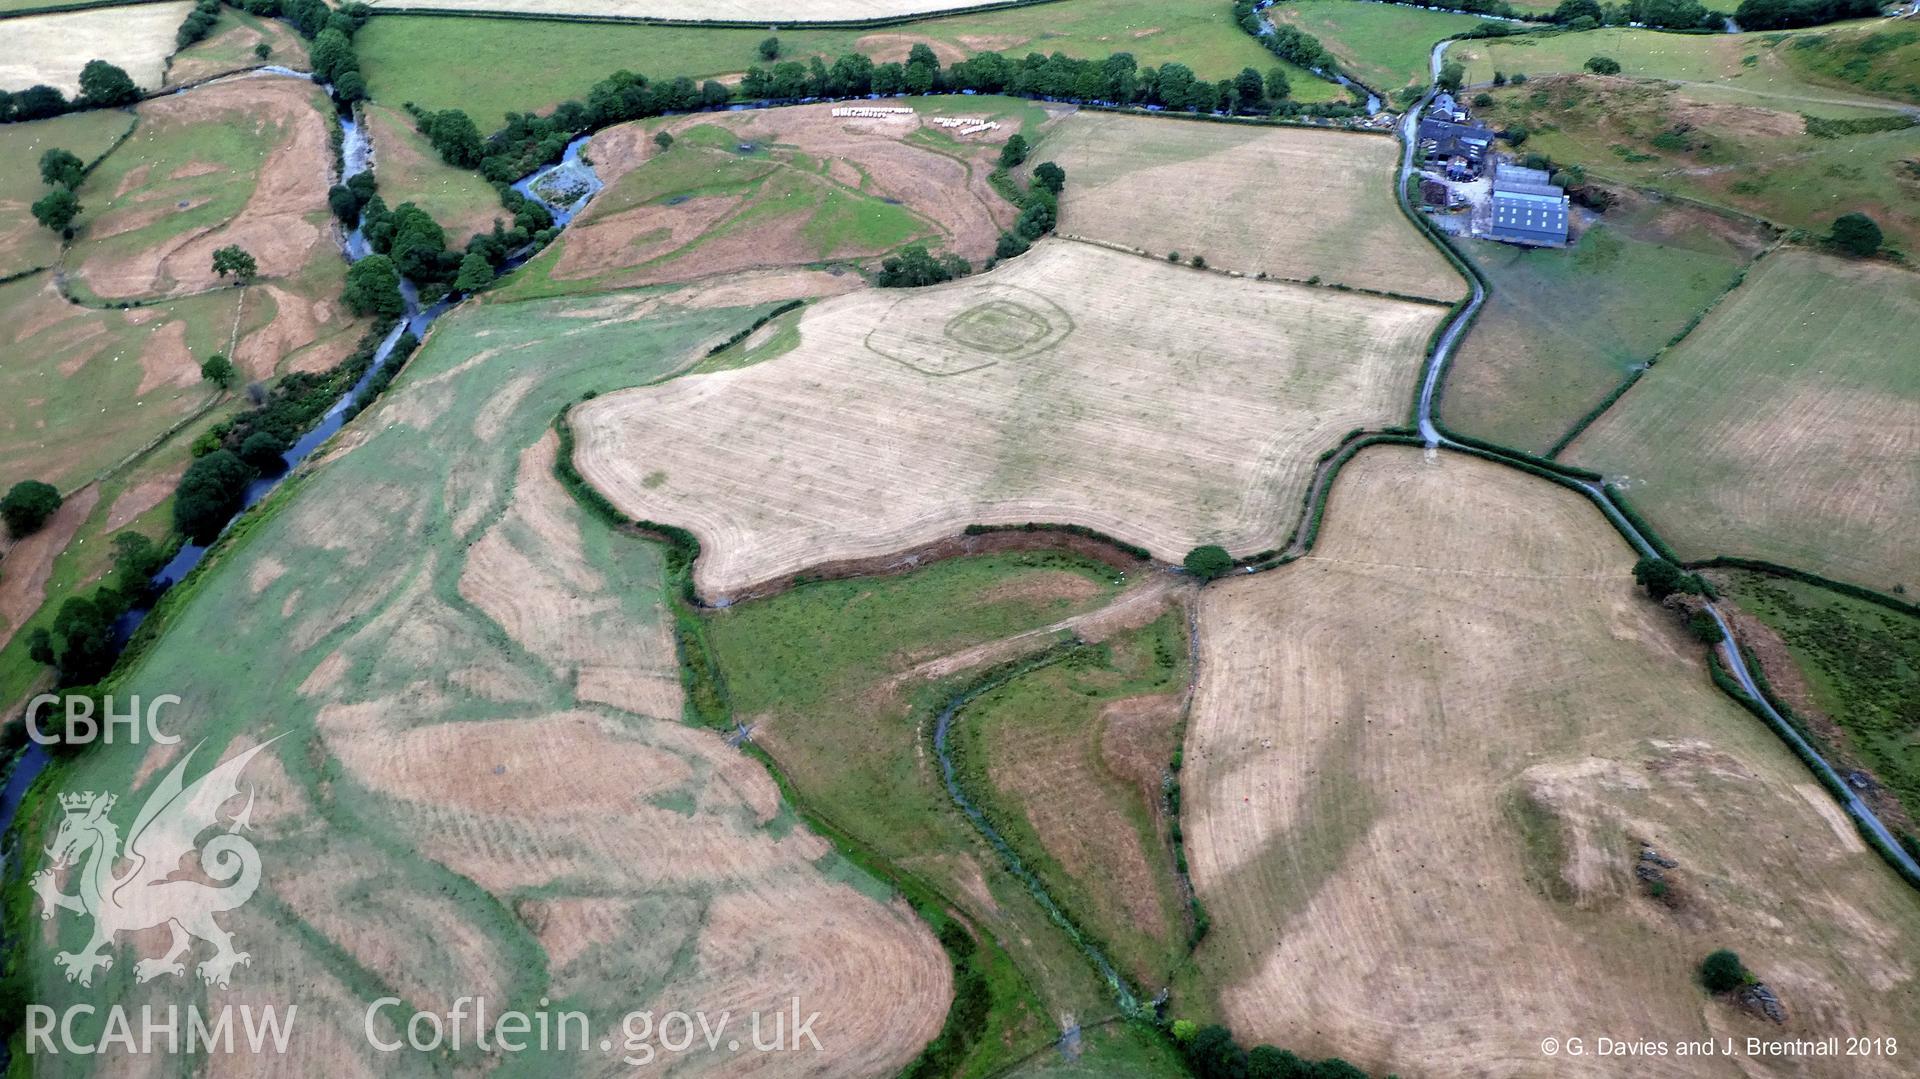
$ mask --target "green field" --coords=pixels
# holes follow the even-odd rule
[[[167,380],[142,392],[144,354],[177,334],[189,356],[199,359],[227,349],[240,297],[238,290],[224,290],[151,306],[134,313],[83,308],[61,299],[42,273],[0,286],[0,326],[38,326],[50,331],[33,347],[9,330],[0,330],[11,360],[0,367],[0,457],[7,464],[7,484],[30,475],[70,491],[142,446],[209,398],[211,389],[190,370],[188,378]],[[264,311],[258,304],[240,325],[243,333],[267,323]]]
[[[1429,56],[1433,43],[1484,24],[1479,17],[1349,0],[1294,0],[1268,8],[1268,17],[1277,23],[1294,26],[1315,37],[1338,58],[1342,67],[1358,80],[1383,93],[1411,84],[1426,85],[1429,74]]]
[[[1602,215],[1569,249],[1530,249],[1470,240],[1459,244],[1492,285],[1487,302],[1449,367],[1439,411],[1445,423],[1455,430],[1535,452],[1544,452],[1635,368],[1652,358],[1732,284],[1764,243],[1764,233],[1697,209],[1637,201]]]
[[[973,700],[956,716],[950,740],[963,785],[1016,851],[1136,986],[1148,990],[1167,984],[1173,969],[1187,957],[1187,918],[1174,871],[1159,780],[1179,746],[1179,692],[1185,685],[1187,647],[1183,612],[1171,611],[1143,629],[1079,651],[1060,662],[1026,674]],[[1123,700],[1154,706],[1129,727],[1110,708]]]
[[[1115,592],[1109,568],[1061,554],[1035,553],[964,557],[934,563],[909,575],[817,583],[716,613],[706,620],[707,634],[725,679],[735,719],[753,725],[753,739],[776,759],[806,809],[938,891],[1007,949],[1018,974],[994,988],[988,1035],[962,1073],[987,1074],[1056,1039],[1062,1012],[1089,1021],[1112,1012],[1112,1000],[1092,967],[952,806],[931,755],[929,722],[947,690],[909,672],[916,663],[1041,627],[1098,606]],[[1043,634],[1030,642],[1033,649],[1049,643]]]
[[[1912,525],[1920,499],[1920,426],[1912,422],[1920,403],[1920,366],[1911,362],[1911,328],[1920,317],[1920,275],[1881,264],[1851,262],[1801,251],[1780,251],[1762,260],[1727,301],[1570,447],[1564,458],[1617,478],[1652,524],[1688,559],[1724,554],[1760,558],[1879,589],[1920,587],[1920,547],[1912,542]]]
[[[724,76],[763,63],[755,48],[767,35],[765,30],[635,26],[518,20],[378,15],[356,37],[356,48],[373,97],[392,107],[408,100],[430,109],[465,108],[485,132],[500,124],[506,112],[544,111],[564,100],[583,98],[592,83],[622,68],[655,78]],[[934,19],[873,31],[826,29],[780,30],[784,59],[828,58],[859,50],[885,59],[902,60],[910,44],[923,41],[935,46],[943,64],[989,49],[1019,58],[1033,52],[1099,59],[1116,52],[1131,52],[1142,67],[1180,61],[1209,81],[1230,77],[1249,65],[1262,72],[1283,64],[1231,21],[1231,4],[1212,0],[1078,0],[1074,2]],[[1330,100],[1342,95],[1338,88],[1296,68],[1291,73],[1299,101]]]
[[[410,118],[394,108],[369,103],[362,108],[373,152],[373,165],[380,195],[391,208],[408,201],[427,211],[446,230],[450,246],[460,246],[472,233],[488,231],[496,217],[511,225],[511,217],[502,206],[497,191],[476,172],[447,165],[414,126]]]
[[[1842,758],[1857,761],[1893,792],[1911,819],[1920,819],[1920,620],[1809,584],[1731,570],[1722,577],[1739,606],[1762,620],[1783,638],[1793,661],[1805,678],[1813,707],[1845,731]],[[1777,692],[1781,680],[1777,674],[1772,679]]]
[[[1920,29],[1907,22],[1890,22],[1796,35],[1779,54],[1792,67],[1814,81],[1920,104]]]
[[[49,149],[60,148],[71,152],[89,164],[115,144],[135,123],[132,114],[117,110],[92,110],[38,121],[0,125],[0,278],[52,263],[59,253],[59,236],[42,226],[31,216],[30,205],[48,192],[39,172],[40,157]]]
[[[1532,134],[1525,149],[1546,154],[1559,163],[1581,163],[1595,176],[1689,197],[1757,216],[1784,226],[1824,234],[1841,212],[1862,211],[1878,221],[1893,245],[1909,249],[1920,246],[1920,133],[1910,117],[1890,111],[1851,110],[1838,124],[1855,126],[1852,134],[1826,124],[1826,138],[1808,131],[1809,121],[1779,99],[1766,99],[1764,110],[1753,103],[1699,103],[1691,91],[1653,82],[1630,83],[1570,76],[1544,79],[1494,92],[1495,105],[1480,113],[1495,126],[1524,125]]]
[[[1538,75],[1581,72],[1587,59],[1597,55],[1618,60],[1622,77],[1665,80],[1688,84],[1712,84],[1729,99],[1774,108],[1799,109],[1811,102],[1870,103],[1881,94],[1835,89],[1801,71],[1791,43],[1808,31],[1701,35],[1621,28],[1606,28],[1577,33],[1553,32],[1458,42],[1448,48],[1447,59],[1466,64],[1468,84],[1488,83],[1495,73]]]

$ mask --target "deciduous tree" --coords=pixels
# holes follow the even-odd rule
[[[1233,567],[1233,560],[1229,552],[1219,545],[1202,545],[1191,550],[1182,562],[1187,572],[1204,581],[1211,581],[1227,574]]]
[[[65,234],[83,208],[74,193],[66,188],[57,188],[32,204],[31,211],[36,220],[52,231]]]
[[[399,290],[400,278],[392,260],[384,255],[370,255],[356,262],[348,269],[346,286],[343,292],[343,300],[355,315],[395,319],[405,311],[405,302]]]
[[[258,273],[257,263],[252,255],[235,243],[216,249],[212,256],[212,269],[221,279],[231,275],[243,284],[251,281]]]
[[[62,500],[58,490],[50,484],[36,480],[25,480],[15,484],[0,501],[0,519],[4,521],[10,535],[17,540],[40,530],[60,507]]]
[[[98,107],[112,107],[131,103],[139,98],[140,92],[138,87],[124,70],[108,62],[96,59],[88,62],[83,68],[79,77],[79,86],[87,104]]]
[[[1841,216],[1835,220],[1830,236],[1833,243],[1842,250],[1857,257],[1870,257],[1878,251],[1883,241],[1882,231],[1872,219],[1863,213],[1851,212]]]
[[[84,176],[85,166],[79,157],[69,151],[59,148],[50,148],[40,158],[40,174],[44,183],[72,190],[77,188]]]
[[[224,354],[215,353],[201,364],[202,379],[222,389],[230,389],[238,375],[234,366]]]

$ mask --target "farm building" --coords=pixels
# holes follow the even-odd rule
[[[1489,236],[1498,241],[1536,246],[1564,246],[1568,239],[1569,201],[1562,188],[1551,183],[1548,172],[1500,163],[1495,169],[1492,194],[1492,226]]]
[[[1422,121],[1418,129],[1418,139],[1429,160],[1443,162],[1450,176],[1455,179],[1468,179],[1479,175],[1491,147],[1494,135],[1491,130],[1477,123],[1460,123],[1429,118]]]

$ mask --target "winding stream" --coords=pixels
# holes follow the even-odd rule
[[[1128,1016],[1140,1015],[1143,1007],[1129,984],[1099,948],[1074,925],[1046,888],[981,811],[968,797],[958,780],[949,744],[951,726],[961,710],[978,698],[1050,662],[1046,661],[1026,666],[977,687],[951,701],[936,719],[934,746],[941,768],[944,783],[951,799],[1000,856],[1006,869],[1025,885],[1036,901],[1089,959],[1109,986],[1122,1013]]]

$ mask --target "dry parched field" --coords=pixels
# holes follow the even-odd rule
[[[1339,1053],[1375,1074],[1620,1076],[1620,1060],[1565,1055],[1544,1066],[1540,1040],[1571,1035],[1658,1039],[1820,1037],[1868,1028],[1905,1042],[1920,1035],[1920,908],[1774,735],[1717,691],[1703,674],[1701,649],[1632,587],[1633,553],[1585,499],[1521,473],[1462,456],[1387,448],[1365,451],[1340,474],[1314,555],[1279,571],[1225,583],[1202,593],[1200,675],[1182,775],[1189,863],[1214,927],[1196,957],[1200,983],[1239,1036],[1317,1055]],[[1632,1075],[1909,1075],[1901,1058],[1694,1059],[1646,1057]],[[1790,1019],[1778,1026],[1708,997],[1693,979],[1701,957],[1730,946],[1780,995]],[[1634,872],[1644,842],[1675,863],[1667,903],[1645,894]]]
[[[1358,287],[1453,301],[1466,293],[1465,281],[1395,207],[1392,181],[1399,150],[1396,140],[1363,134],[1295,128],[1266,128],[1077,111],[1051,125],[1029,161],[1054,160],[1068,172],[1060,228],[1063,233],[1143,249],[1155,255],[1203,256],[1210,266],[1297,280],[1318,279]]]
[[[953,11],[983,6],[993,0],[557,0],[371,0],[375,8],[404,9],[416,7],[551,15],[578,14],[635,18],[764,24],[773,23],[854,21]]]
[[[54,86],[71,98],[78,92],[80,71],[89,60],[103,59],[124,69],[138,86],[149,90],[161,87],[167,57],[174,51],[175,33],[193,5],[182,2],[141,4],[7,19],[0,35],[0,90],[19,91],[39,83]]]
[[[1197,543],[1218,542],[1243,555],[1279,544],[1294,524],[1315,454],[1352,427],[1396,421],[1411,391],[1423,342],[1443,310],[1429,305],[1223,277],[1073,243],[1054,240],[988,274],[925,290],[873,290],[822,302],[804,315],[794,351],[759,365],[606,395],[573,411],[579,468],[619,506],[636,517],[688,526],[704,544],[695,580],[703,595],[724,596],[824,561],[882,554],[955,533],[968,523],[1070,522],[1097,528],[1176,560]]]
[[[486,1071],[482,1053],[377,1053],[361,1034],[367,1002],[388,995],[441,1015],[463,994],[482,998],[488,1011],[582,1009],[599,1036],[632,1009],[730,1011],[743,1031],[750,1011],[817,1010],[821,1052],[663,1054],[638,1075],[895,1075],[939,1029],[951,996],[951,964],[910,908],[799,823],[765,769],[712,732],[685,725],[659,547],[592,519],[555,480],[552,416],[580,393],[669,374],[757,311],[673,309],[641,296],[622,302],[467,306],[443,320],[394,386],[278,507],[225,549],[121,688],[130,693],[176,692],[185,702],[170,713],[182,747],[102,746],[75,761],[61,788],[143,791],[172,753],[208,740],[197,763],[282,734],[246,777],[260,789],[252,820],[268,899],[247,904],[229,924],[254,960],[234,975],[234,996],[300,1006],[285,1074],[422,1075]],[[36,1002],[199,999],[198,980],[162,979],[137,988],[125,952],[90,990],[67,983],[48,957],[31,962]],[[572,1050],[530,1066],[544,1074],[628,1074],[614,1056]],[[62,918],[35,947],[70,949],[87,926]]]
[[[1764,558],[1882,589],[1920,586],[1920,550],[1912,529],[1920,508],[1920,365],[1915,365],[1912,328],[1920,321],[1920,277],[1907,270],[1789,250],[1766,257],[1702,325],[1569,448],[1568,458],[1615,475],[1655,526],[1688,557],[1735,555]]]

